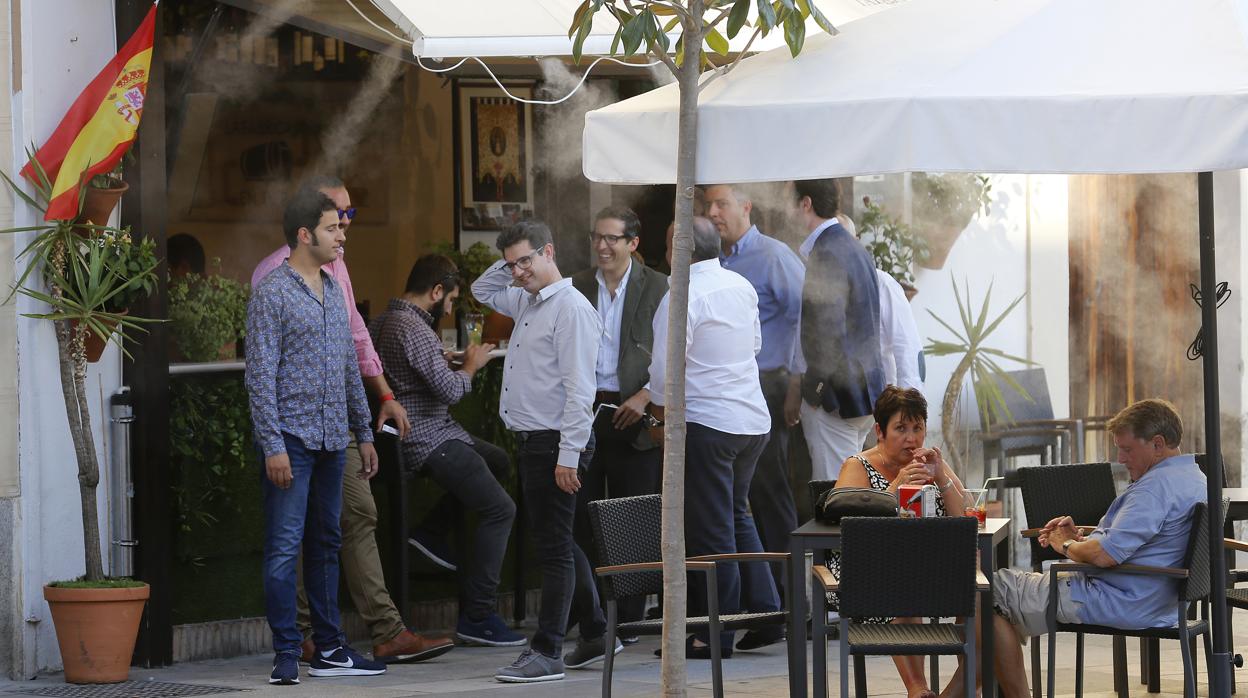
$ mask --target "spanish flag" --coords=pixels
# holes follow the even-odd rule
[[[150,71],[157,6],[155,1],[141,25],[110,62],[106,65],[77,98],[59,125],[35,156],[52,184],[52,194],[44,220],[71,219],[78,217],[80,185],[85,179],[113,170],[135,138],[142,114]],[[36,182],[37,176],[30,162],[20,171],[24,177]]]

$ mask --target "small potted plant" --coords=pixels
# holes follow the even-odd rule
[[[912,213],[912,226],[926,238],[930,249],[930,256],[921,265],[927,268],[942,269],[954,243],[973,218],[980,213],[987,215],[990,210],[992,185],[986,175],[966,173],[914,173],[911,178],[911,187],[913,196]]]
[[[99,480],[99,464],[87,398],[87,338],[93,336],[104,342],[113,337],[122,347],[152,320],[133,316],[122,309],[136,298],[156,290],[156,259],[151,241],[135,241],[128,230],[93,224],[74,226],[81,214],[81,206],[74,219],[41,220],[37,225],[0,231],[36,233],[18,257],[23,264],[14,291],[46,304],[46,312],[25,315],[53,322],[61,380],[60,384],[78,468],[84,548],[84,576],[79,579],[45,585],[43,593],[51,609],[67,681],[73,683],[115,683],[126,679],[142,612],[150,591],[146,583],[129,579],[104,577],[96,491]],[[31,197],[2,172],[3,179],[20,200],[45,215],[53,187],[45,171],[32,155],[32,183],[37,196]]]
[[[203,275],[190,273],[170,281],[168,293],[168,308],[172,339],[178,357],[187,361],[200,362],[235,359],[237,341],[245,335],[247,302],[249,297],[248,285],[218,274]],[[214,260],[214,264],[219,267],[219,260]]]
[[[889,215],[877,204],[870,201],[869,197],[863,197],[864,209],[858,225],[858,236],[875,261],[876,267],[896,279],[906,293],[907,300],[911,300],[917,293],[913,268],[915,264],[923,264],[929,256],[929,249],[925,240],[904,223]]]
[[[514,321],[505,315],[494,312],[471,295],[470,286],[477,278],[498,259],[499,255],[483,242],[476,242],[463,252],[451,244],[443,244],[435,247],[434,251],[450,258],[456,265],[459,271],[460,296],[458,302],[460,315],[479,314],[483,317],[482,341],[495,344],[500,340],[509,339],[514,326]]]

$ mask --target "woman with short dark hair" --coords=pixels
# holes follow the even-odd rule
[[[842,466],[835,488],[868,488],[897,494],[899,486],[934,484],[940,489],[940,496],[937,500],[937,513],[944,516],[948,510],[958,516],[962,513],[965,491],[960,480],[944,460],[939,449],[923,447],[926,434],[927,401],[918,390],[889,385],[879,396],[874,407],[876,445],[848,458]],[[893,656],[909,698],[934,698],[935,694],[927,685],[921,656]],[[886,623],[916,623],[922,620],[915,618],[870,618],[865,622]],[[839,578],[840,556],[834,554],[829,563],[832,573]]]

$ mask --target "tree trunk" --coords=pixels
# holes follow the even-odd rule
[[[692,228],[697,139],[698,93],[702,51],[702,32],[703,0],[690,0],[688,10],[694,21],[686,21],[683,31],[684,41],[684,62],[677,75],[679,86],[678,154],[672,267],[669,288],[668,342],[666,347],[665,424],[661,541],[664,576],[664,595],[661,682],[663,696],[686,696],[687,676],[685,645],[687,589],[684,530],[686,416],[685,389],[688,292],[691,254],[693,249]]]
[[[71,329],[68,321],[55,321],[62,392],[71,436],[78,466],[85,553],[85,579],[93,581],[104,579],[96,496],[99,479],[99,467],[91,427],[90,415],[86,398],[86,375],[87,365],[83,340],[88,329],[85,324],[80,324],[76,331]]]
[[[959,363],[952,374],[946,388],[942,403],[942,435],[950,462],[955,471],[960,477],[965,478],[965,465],[968,461],[968,455],[961,451],[958,436],[957,411],[958,401],[966,375],[970,369],[973,359],[973,352],[968,352]]]

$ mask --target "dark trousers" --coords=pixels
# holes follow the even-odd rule
[[[451,523],[458,520],[461,506],[478,513],[478,522],[468,568],[465,574],[461,612],[473,621],[481,621],[495,611],[501,570],[516,511],[515,504],[500,482],[509,472],[510,461],[505,451],[489,442],[474,437],[471,444],[455,439],[448,440],[436,447],[423,463],[421,470],[447,492],[429,513],[422,527],[444,537]]]
[[[689,556],[741,552],[763,552],[754,521],[748,510],[748,492],[757,461],[768,439],[767,435],[734,435],[694,423],[688,423],[686,443],[685,521],[687,552]],[[779,611],[780,602],[772,574],[764,562],[717,565],[717,588],[720,614]],[[689,615],[706,616],[707,603],[704,578],[699,574],[691,575],[689,590]],[[731,647],[733,633],[727,632],[721,637],[722,647]]]
[[[585,556],[572,537],[577,495],[565,493],[555,484],[554,473],[557,463],[560,434],[556,431],[517,432],[517,460],[531,535],[542,578],[541,603],[538,616],[538,629],[530,643],[533,650],[554,658],[560,655],[571,609],[574,604],[581,622],[581,636],[587,638],[598,638],[605,632],[606,620],[600,608],[591,568]],[[582,472],[592,456],[593,438],[582,455],[580,467]]]
[[[749,503],[763,548],[767,552],[788,552],[790,534],[798,525],[794,498],[789,482],[788,466],[790,430],[785,421],[783,410],[790,375],[784,368],[760,373],[762,390],[772,421],[770,437],[759,458],[749,489]],[[782,589],[783,564],[775,563],[771,567],[776,588]]]
[[[338,554],[341,543],[340,519],[345,451],[309,450],[299,438],[283,433],[293,479],[289,488],[279,489],[267,478],[262,456],[260,471],[265,529],[263,579],[267,618],[272,631],[274,652],[299,654],[303,636],[296,626],[296,567],[302,543],[304,578],[310,612],[313,640],[318,650],[330,650],[344,643],[340,622],[338,603],[339,568]]]
[[[582,476],[582,488],[578,493],[574,531],[577,544],[586,554],[591,565],[600,565],[588,512],[588,503],[602,499],[657,494],[661,487],[662,448],[639,450],[632,446],[631,442],[595,432],[595,455]],[[646,597],[636,596],[621,599],[618,604],[619,622],[630,622],[642,620],[645,610]],[[569,626],[579,623],[580,617],[574,612]]]

